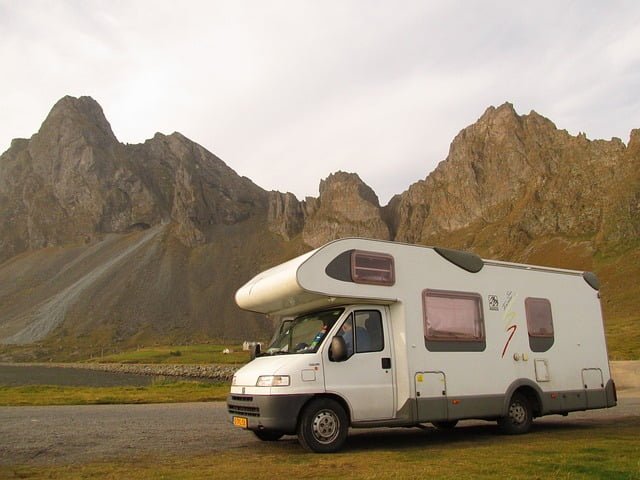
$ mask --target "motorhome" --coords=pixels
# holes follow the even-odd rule
[[[273,441],[285,435],[297,435],[302,447],[315,452],[335,452],[343,446],[350,428],[423,426],[428,422],[439,428],[452,428],[462,419],[495,420],[506,434],[527,433],[535,417],[616,406],[617,399],[609,367],[599,295],[599,281],[593,273],[488,260],[461,251],[358,238],[339,239],[257,275],[235,293],[239,307],[271,316],[281,322],[270,345],[234,375],[227,404],[230,420],[235,426],[252,431],[260,440]]]

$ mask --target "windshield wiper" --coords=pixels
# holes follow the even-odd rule
[[[273,356],[276,355],[281,355],[288,354],[291,352],[280,350],[275,350],[277,351],[269,352],[264,352],[263,355]]]

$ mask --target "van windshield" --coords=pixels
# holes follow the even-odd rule
[[[322,343],[327,334],[345,309],[339,308],[307,314],[297,317],[292,321],[287,322],[280,333],[266,350],[263,354],[270,355],[292,353],[312,353],[316,352]]]

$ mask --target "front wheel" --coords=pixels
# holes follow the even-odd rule
[[[304,410],[301,416],[298,427],[298,439],[301,445],[307,450],[318,453],[332,453],[340,450],[346,440],[349,425],[347,416],[343,407],[337,401],[327,398],[320,398],[310,402]]]
[[[528,399],[522,394],[517,393],[512,396],[509,404],[506,416],[498,419],[498,424],[504,434],[522,434],[528,432],[531,426],[533,419],[532,407]]]

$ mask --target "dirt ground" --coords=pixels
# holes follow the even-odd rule
[[[0,465],[41,465],[85,463],[101,460],[171,455],[196,455],[231,449],[300,449],[294,437],[286,437],[276,444],[259,442],[252,433],[230,426],[226,412],[226,405],[222,402],[148,405],[108,405],[29,407],[0,407]],[[619,401],[615,408],[571,413],[568,417],[552,416],[536,419],[533,431],[551,428],[596,428],[600,425],[624,425],[630,417],[640,417],[640,361],[628,362],[611,362],[612,374],[617,386]],[[418,441],[428,442],[433,435],[443,435],[433,429],[377,429],[373,430],[352,430],[346,446],[368,445],[374,449],[376,445],[397,441],[410,434]],[[463,421],[455,430],[475,435],[494,435],[496,430],[495,422]]]
[[[293,436],[274,443],[259,442],[251,433],[231,426],[227,418],[226,405],[222,402],[150,405],[112,405],[33,407],[0,407],[0,466],[25,465],[79,464],[102,460],[173,455],[197,455],[232,449],[276,450],[301,448]],[[623,425],[631,417],[640,417],[640,397],[623,394],[615,408],[572,413],[568,417],[552,416],[536,419],[532,432],[550,428],[595,428],[599,425]],[[432,436],[443,434],[431,428],[426,430],[414,429],[388,429],[352,430],[347,445],[364,445],[371,441],[370,447],[391,442],[400,442],[408,435],[427,444]],[[468,434],[484,436],[495,436],[497,429],[495,422],[463,421],[456,430],[456,435]]]
[[[640,396],[640,361],[610,361],[612,378],[614,379],[619,394]]]

